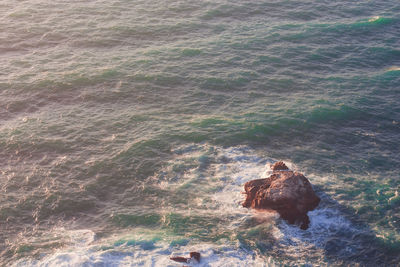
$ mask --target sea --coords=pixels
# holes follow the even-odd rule
[[[400,266],[400,2],[396,0],[371,1],[289,0],[1,0],[0,8],[0,266],[183,266],[169,257],[187,257],[192,250],[201,253],[200,262],[190,261],[188,266]],[[322,202],[309,214],[311,222],[307,230],[288,224],[275,213],[256,211],[242,207],[244,183],[250,180],[268,177],[272,163],[280,160],[309,179]]]

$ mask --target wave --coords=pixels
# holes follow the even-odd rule
[[[143,204],[140,208],[136,206],[115,209],[106,220],[110,222],[107,235],[102,234],[98,236],[89,230],[82,229],[78,232],[71,230],[62,231],[58,242],[65,246],[58,246],[54,252],[48,252],[40,257],[28,256],[29,254],[40,250],[40,246],[24,244],[19,251],[20,256],[27,255],[15,262],[14,266],[30,265],[35,266],[49,265],[66,266],[101,264],[113,266],[136,266],[142,264],[150,266],[178,266],[168,258],[172,255],[185,256],[190,251],[199,251],[202,255],[202,261],[199,266],[272,266],[286,264],[329,264],[333,259],[337,264],[364,263],[363,254],[368,253],[376,253],[376,262],[382,261],[385,255],[377,243],[373,232],[366,227],[352,221],[354,215],[343,213],[340,205],[320,189],[322,185],[332,182],[333,177],[325,178],[315,175],[309,176],[322,200],[318,208],[309,213],[311,222],[308,230],[304,231],[280,219],[277,213],[259,212],[241,207],[243,184],[247,181],[268,176],[271,172],[270,165],[276,160],[245,146],[225,148],[206,144],[192,144],[175,147],[172,152],[175,156],[167,161],[165,165],[151,177],[152,187],[163,193],[156,198],[161,201],[157,208]],[[291,169],[299,170],[298,166],[285,159]]]
[[[329,128],[335,125],[341,125],[351,123],[358,121],[371,120],[374,116],[367,112],[351,106],[343,104],[324,103],[316,101],[302,112],[294,113],[292,109],[287,109],[279,113],[279,115],[273,115],[262,117],[253,118],[251,113],[245,113],[237,117],[229,117],[215,116],[195,119],[191,124],[193,127],[189,133],[183,133],[175,137],[194,142],[210,141],[217,144],[228,145],[234,145],[246,143],[261,142],[268,142],[269,138],[290,135],[303,135],[312,134],[320,128]],[[275,142],[280,141],[275,138]]]

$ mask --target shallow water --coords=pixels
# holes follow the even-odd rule
[[[0,5],[0,128],[0,263],[22,266],[180,266],[169,260],[170,255],[186,256],[193,248],[204,255],[199,266],[350,265],[396,265],[400,260],[400,155],[400,49],[400,4],[396,1],[374,2],[316,1],[100,1],[17,1],[4,0]],[[258,213],[241,207],[243,183],[267,175],[269,163],[283,159],[294,170],[303,172],[311,181],[322,201],[318,209],[310,213],[311,225],[307,232],[288,225],[275,214]]]

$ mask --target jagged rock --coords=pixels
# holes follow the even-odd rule
[[[198,263],[200,262],[200,258],[201,256],[199,252],[190,252],[190,257],[188,258],[178,256],[176,257],[170,257],[171,260],[178,262],[182,262],[187,263],[191,262],[192,259],[195,259]]]
[[[272,166],[273,174],[268,178],[249,181],[244,186],[247,197],[243,204],[244,207],[259,209],[276,210],[282,218],[286,220],[291,224],[299,224],[301,229],[307,229],[310,221],[307,212],[313,210],[318,206],[320,199],[314,192],[310,183],[306,177],[300,173],[289,170],[283,162],[277,162]]]
[[[271,166],[271,168],[273,171],[284,170],[289,170],[289,168],[283,163],[285,162],[280,161],[278,162],[277,162]]]
[[[199,252],[190,252],[190,258],[192,258],[196,260],[198,262],[200,262],[200,258],[201,256]]]
[[[181,262],[188,263],[189,259],[184,257],[170,257],[170,259],[177,262]]]

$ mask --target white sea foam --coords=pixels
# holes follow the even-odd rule
[[[391,66],[393,67],[386,68],[385,71],[400,71],[400,67],[398,66]]]
[[[159,241],[154,249],[148,250],[141,249],[140,246],[117,246],[103,250],[96,246],[69,247],[59,251],[51,255],[46,256],[38,260],[28,259],[19,260],[12,266],[32,266],[51,267],[100,266],[168,266],[173,267],[178,266],[182,266],[182,263],[174,262],[169,258],[175,256],[188,257],[190,251],[198,251],[201,255],[200,263],[192,260],[185,266],[196,266],[200,267],[213,266],[238,266],[275,266],[274,260],[270,257],[260,257],[253,253],[245,250],[237,246],[227,245],[219,245],[207,243],[177,247],[172,247],[165,243]]]
[[[171,161],[171,165],[178,163],[183,165],[189,158],[188,166],[180,177],[175,172],[173,167],[167,167],[162,171],[162,175],[175,178],[171,179],[160,179],[159,185],[165,190],[175,190],[189,181],[194,188],[200,178],[204,180],[201,186],[209,186],[212,193],[206,196],[199,195],[194,199],[196,214],[206,213],[211,214],[215,213],[216,217],[229,216],[231,223],[224,226],[233,232],[247,220],[251,219],[260,224],[266,224],[275,242],[274,247],[285,247],[284,254],[299,255],[298,259],[311,250],[322,259],[325,244],[340,231],[355,232],[357,231],[351,224],[338,210],[321,207],[309,213],[311,222],[308,230],[304,231],[279,219],[279,215],[274,212],[259,212],[241,207],[244,197],[242,193],[244,183],[250,180],[266,177],[271,174],[270,167],[274,160],[257,155],[254,151],[246,147],[223,148],[204,145],[193,145],[189,147],[182,147],[176,150],[177,158]],[[161,266],[182,266],[182,263],[177,263],[170,260],[170,256],[180,256],[187,257],[190,251],[199,251],[202,256],[201,262],[185,264],[191,266],[274,266],[273,255],[260,257],[256,253],[242,248],[242,244],[238,241],[228,241],[220,240],[215,243],[206,243],[190,240],[177,245],[171,245],[171,241],[164,237],[158,239],[148,236],[135,237],[133,241],[116,242],[116,240],[130,240],[122,237],[106,240],[96,240],[93,232],[86,230],[72,231],[68,234],[71,241],[70,245],[51,255],[47,255],[38,260],[20,260],[15,266]],[[293,171],[298,169],[294,164],[284,161]],[[198,166],[208,161],[206,156],[212,159],[202,167]],[[203,198],[208,197],[211,201],[204,202]],[[193,164],[192,160],[197,161],[199,165]],[[305,260],[297,263],[308,264]]]
[[[373,22],[376,21],[380,19],[380,16],[375,16],[371,18],[367,21],[369,22]]]
[[[212,208],[221,214],[228,213],[239,213],[243,215],[260,216],[260,213],[247,209],[242,208],[240,204],[244,198],[242,192],[244,183],[251,180],[268,177],[272,172],[270,166],[276,161],[270,158],[257,155],[254,150],[244,146],[225,148],[217,147],[211,147],[215,158],[225,158],[224,162],[215,162],[209,166],[206,170],[202,170],[205,177],[208,173],[212,173],[212,178],[217,179],[222,184],[221,189],[213,194],[214,205],[207,208]],[[328,208],[330,209],[322,208],[320,207],[315,210],[308,213],[311,221],[309,232],[314,232],[319,236],[323,236],[327,234],[331,231],[335,231],[339,228],[351,228],[351,223],[336,209]],[[207,145],[200,145],[196,146],[190,146],[190,149],[180,148],[179,151],[186,151],[180,155],[182,156],[196,155],[201,156],[201,151],[207,151],[211,149]],[[332,178],[330,177],[323,177],[313,174],[309,174],[310,178],[315,181],[322,180],[322,184]],[[296,165],[289,161],[285,160],[285,164],[292,170],[298,171],[299,169]],[[283,222],[283,229],[294,229],[304,232],[295,226],[289,226]],[[189,176],[195,175],[189,171],[184,175]],[[273,214],[265,216],[275,216]]]

